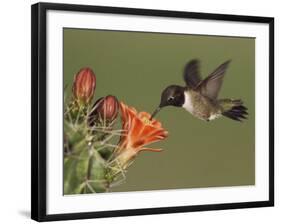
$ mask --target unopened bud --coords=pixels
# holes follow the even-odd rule
[[[119,103],[116,97],[111,95],[107,95],[109,96],[103,97],[97,100],[93,107],[93,111],[90,113],[89,118],[89,125],[92,127],[96,120],[102,121],[106,121],[106,123],[111,122],[117,118],[119,110]]]
[[[89,103],[92,98],[93,97],[96,85],[96,78],[94,72],[89,68],[82,68],[76,75],[73,83],[73,87],[72,89],[74,98],[80,103],[84,103],[85,104]]]

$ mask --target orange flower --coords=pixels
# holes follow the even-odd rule
[[[157,149],[149,148],[145,147],[146,145],[163,140],[168,136],[168,132],[162,128],[161,123],[155,119],[149,120],[151,116],[148,112],[137,112],[135,108],[128,106],[121,102],[120,104],[122,120],[122,128],[125,132],[123,136],[121,136],[116,153],[118,157],[117,157],[119,162],[124,169],[130,165],[130,163],[140,151],[149,151],[158,152],[163,149]]]

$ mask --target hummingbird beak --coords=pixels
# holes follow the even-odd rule
[[[156,108],[152,114],[150,118],[150,120],[152,120],[160,110],[162,108],[160,106]]]

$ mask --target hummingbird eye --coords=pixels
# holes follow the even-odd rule
[[[172,96],[168,98],[168,102],[170,102],[174,100],[174,96],[173,98]]]

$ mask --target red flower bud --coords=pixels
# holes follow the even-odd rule
[[[74,98],[80,102],[85,103],[89,103],[89,102],[92,98],[94,94],[96,83],[96,78],[94,72],[89,68],[82,68],[76,75],[74,80],[73,87],[72,89]]]
[[[119,111],[119,103],[116,97],[111,95],[107,95],[109,96],[103,97],[97,100],[93,107],[93,109],[89,116],[89,123],[92,127],[96,120],[104,120],[108,122],[110,122],[116,119]]]

